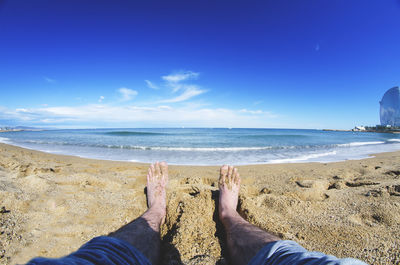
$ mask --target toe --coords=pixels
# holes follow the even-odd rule
[[[148,170],[147,177],[147,182],[150,182],[151,180],[152,175],[150,167]]]
[[[227,165],[223,165],[220,170],[220,175],[219,184],[220,186],[224,184],[226,180],[226,177],[228,173],[228,167]]]
[[[161,172],[163,181],[164,181],[164,183],[165,185],[168,181],[168,165],[167,163],[163,161],[163,162],[160,163]]]
[[[154,164],[151,164],[149,168],[150,181],[151,180],[153,180],[155,172],[155,169]]]
[[[158,160],[155,164],[155,177],[159,178],[157,177],[161,176],[160,162],[159,164]]]
[[[231,181],[232,180],[233,168],[234,167],[230,166],[228,168],[228,180]]]
[[[228,166],[227,165],[223,165],[220,170],[220,176],[226,176],[228,173]]]
[[[163,161],[163,162],[160,163],[161,173],[162,175],[167,176],[168,176],[168,165],[167,163]]]
[[[237,168],[234,168],[233,171],[233,175],[234,183],[237,185],[241,184],[240,183],[240,178]]]

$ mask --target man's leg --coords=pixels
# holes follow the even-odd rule
[[[236,210],[238,202],[238,198],[240,186],[240,178],[237,169],[232,167],[224,165],[220,170],[219,188],[220,192],[219,199],[219,217],[224,226],[226,232],[228,249],[232,264],[248,264],[251,259],[268,243],[280,240],[281,239],[249,223],[240,216]]]
[[[147,194],[148,206],[149,208],[142,216],[112,233],[109,236],[121,239],[129,243],[139,250],[142,254],[148,258],[152,264],[158,264],[160,252],[160,227],[165,220],[166,210],[166,187],[168,180],[168,165],[164,162],[156,163],[151,165],[148,171],[147,178]]]
[[[149,265],[149,262],[154,265],[158,263],[160,254],[160,226],[164,221],[166,213],[166,187],[168,180],[168,167],[165,162],[157,163],[149,167],[147,178],[147,197],[149,209],[140,217],[107,236],[102,236],[94,238],[82,246],[76,251],[62,258],[46,258],[38,257],[33,259],[28,262],[29,265],[39,265],[56,264],[58,265],[69,264],[145,264]]]
[[[226,232],[228,249],[232,264],[248,264],[251,260],[251,264],[301,264],[305,265],[310,264],[318,264],[325,265],[329,264],[344,265],[366,265],[363,261],[350,258],[341,259],[318,252],[309,252],[294,241],[285,241],[245,221],[236,211],[240,186],[240,178],[236,168],[224,166],[221,169],[219,184],[220,193],[219,204],[219,217],[225,228]]]

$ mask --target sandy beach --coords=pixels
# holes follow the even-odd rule
[[[310,250],[323,252],[341,257],[355,257],[371,264],[400,264],[400,152],[378,154],[373,158],[343,162],[238,166],[242,179],[239,207],[239,211],[248,221],[278,235],[284,239],[295,240]],[[147,164],[95,160],[51,154],[0,144],[0,264],[24,263],[36,256],[57,257],[70,253],[95,236],[106,235],[139,216],[146,210],[145,189]],[[162,246],[163,264],[227,264],[224,233],[217,217],[216,203],[218,196],[218,167],[196,166],[170,166],[170,182],[168,188],[167,219],[162,228]]]

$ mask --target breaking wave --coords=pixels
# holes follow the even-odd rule
[[[293,158],[274,159],[267,161],[267,163],[275,164],[276,163],[289,163],[304,162],[309,161],[309,160],[318,158],[332,155],[336,155],[336,151],[333,151],[329,152],[319,153],[304,155]]]
[[[146,136],[161,135],[165,135],[164,133],[150,132],[146,132],[128,131],[114,131],[110,132],[106,132],[103,134],[107,135],[116,136]]]
[[[371,145],[383,144],[386,142],[382,141],[372,141],[368,142],[354,142],[343,144],[339,144],[336,146],[343,147],[352,147],[356,146]]]
[[[9,138],[1,137],[0,138],[0,143],[7,143],[5,144],[10,143],[10,139]]]

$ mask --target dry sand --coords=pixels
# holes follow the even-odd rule
[[[297,241],[309,250],[320,251],[340,257],[355,257],[372,264],[400,264],[400,152],[380,154],[368,159],[324,164],[320,163],[243,166],[238,167],[242,178],[239,211],[249,221],[284,238]],[[94,160],[49,154],[6,145],[0,143],[0,264],[24,263],[35,256],[58,257],[70,253],[95,236],[108,234],[140,215],[146,210],[145,184],[146,164]],[[218,178],[218,167],[182,166],[170,166],[170,181],[168,189],[168,210],[166,222],[162,229],[162,246],[163,264],[228,264],[222,227],[217,218]]]

